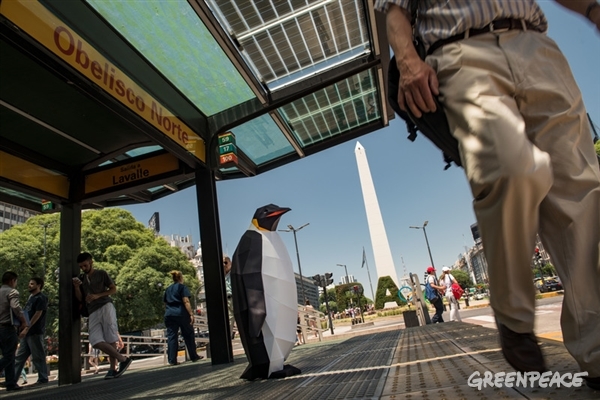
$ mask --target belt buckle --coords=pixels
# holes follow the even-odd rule
[[[494,23],[493,21],[488,25],[489,27],[490,32],[495,33],[500,33],[505,32],[510,30],[510,27],[497,29],[494,28]]]

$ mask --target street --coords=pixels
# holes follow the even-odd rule
[[[563,295],[536,300],[536,307],[535,332],[537,336],[545,336],[545,334],[560,332],[560,316],[561,314]],[[468,323],[477,324],[486,327],[496,329],[495,322],[491,307],[488,306],[483,308],[461,309],[460,314],[463,321]],[[484,302],[488,303],[486,299],[482,301],[470,301],[471,305]],[[444,312],[444,319],[449,321],[449,312]]]

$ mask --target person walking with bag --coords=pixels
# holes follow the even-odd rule
[[[443,286],[445,295],[450,307],[450,321],[456,321],[461,322],[460,314],[458,308],[458,301],[455,297],[452,288],[452,284],[459,284],[450,272],[450,268],[445,265],[442,269],[443,273],[440,277],[440,282]]]
[[[163,300],[166,306],[164,321],[167,329],[167,358],[170,365],[178,365],[178,334],[180,329],[188,351],[189,356],[192,362],[197,361],[204,357],[198,355],[196,349],[193,325],[194,323],[194,315],[189,300],[191,296],[189,289],[184,284],[184,279],[183,275],[180,271],[174,270],[170,272],[174,283],[169,286],[164,293]]]
[[[443,323],[443,313],[444,309],[442,297],[441,293],[445,291],[445,287],[440,284],[437,279],[435,275],[436,270],[431,266],[427,268],[426,291],[426,296],[430,303],[434,306],[436,311],[434,316],[432,318],[432,323]],[[431,289],[427,289],[428,285]]]
[[[490,303],[494,311],[503,355],[511,366],[520,372],[547,371],[543,355],[534,334],[535,296],[530,265],[537,232],[551,257],[565,290],[561,321],[564,344],[583,372],[587,372],[586,382],[592,389],[600,388],[600,290],[600,203],[600,171],[592,140],[591,128],[581,94],[566,59],[554,41],[547,37],[548,21],[535,0],[426,1],[404,0],[376,0],[375,9],[386,13],[387,35],[400,72],[398,102],[402,110],[410,109],[417,118],[436,110],[435,96],[440,95],[451,133],[458,141],[460,156],[474,199],[473,204],[489,269]],[[556,0],[562,6],[586,18],[596,31],[600,31],[600,4],[595,0],[568,1]],[[413,44],[413,31],[424,45],[427,56],[422,61]]]

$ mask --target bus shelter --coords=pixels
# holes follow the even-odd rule
[[[0,5],[0,200],[27,208],[61,213],[59,277],[59,359],[71,361],[59,363],[59,385],[81,382],[79,315],[73,308],[72,277],[79,273],[75,259],[80,250],[81,210],[150,202],[191,186],[196,187],[212,360],[213,364],[230,363],[233,359],[226,306],[216,182],[260,174],[384,127],[394,115],[387,104],[384,78],[389,57],[384,16],[374,12],[371,0],[305,0],[267,1],[204,0],[140,1],[114,0],[1,0]]]

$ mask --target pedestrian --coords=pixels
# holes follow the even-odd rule
[[[76,277],[72,279],[77,300],[86,302],[89,315],[88,325],[89,341],[92,346],[109,356],[110,366],[105,379],[119,378],[127,369],[132,361],[131,357],[127,357],[119,353],[116,345],[119,340],[116,312],[111,296],[116,293],[117,287],[106,271],[94,268],[91,253],[80,253],[77,258],[77,262],[83,274],[83,280]],[[117,360],[119,363],[118,370],[116,366]]]
[[[0,370],[4,370],[5,376],[5,384],[7,391],[13,391],[23,389],[17,383],[18,375],[15,374],[15,355],[20,337],[25,337],[28,325],[24,314],[19,302],[19,293],[16,289],[18,275],[11,271],[6,271],[2,276],[2,285],[0,288],[0,348],[2,352],[2,357],[0,360]],[[18,328],[15,327],[18,319]]]
[[[452,289],[452,284],[459,284],[450,272],[450,268],[445,265],[442,269],[443,272],[439,279],[440,282],[444,288],[444,294],[447,300],[450,307],[450,321],[456,321],[460,322],[461,318],[458,309],[458,300],[454,296]]]
[[[433,266],[427,267],[427,275],[426,282],[434,289],[437,296],[429,300],[436,310],[435,314],[432,318],[432,323],[444,323],[443,316],[444,307],[443,305],[442,294],[445,290],[445,287],[440,284],[435,275],[436,271]]]
[[[474,208],[489,269],[490,302],[495,314],[503,356],[518,371],[547,371],[544,359],[534,334],[535,297],[530,266],[537,232],[551,257],[564,286],[565,294],[561,320],[564,344],[584,372],[588,372],[587,385],[600,390],[600,289],[600,172],[592,141],[591,131],[582,97],[565,58],[554,42],[546,36],[548,25],[543,11],[534,0],[429,1],[417,2],[418,13],[413,14],[410,0],[377,0],[376,8],[387,13],[387,34],[400,74],[398,102],[402,109],[410,109],[417,118],[424,113],[435,111],[434,95],[440,94],[451,132],[458,141],[461,159],[474,199]],[[600,32],[600,6],[596,0],[569,1],[557,0],[559,4],[587,18]],[[428,56],[422,61],[412,44],[411,15],[417,15],[415,30],[425,47]]]
[[[46,354],[44,342],[46,323],[46,314],[48,306],[48,297],[42,291],[44,284],[44,280],[39,277],[32,277],[28,284],[28,290],[30,295],[26,304],[24,312],[27,313],[26,318],[30,321],[27,329],[26,336],[21,339],[19,348],[16,354],[15,369],[15,376],[20,375],[29,357],[31,357],[32,363],[35,367],[38,374],[38,378],[34,385],[40,385],[48,383],[48,373],[46,361]]]
[[[231,274],[232,264],[231,260],[229,256],[223,256],[223,264],[225,279],[225,284],[227,299],[227,306],[229,319],[230,331],[232,340],[235,338],[235,319],[233,307],[232,291],[231,280]]]
[[[306,299],[305,302],[305,310],[309,312],[306,314],[307,322],[308,325],[314,332],[315,337],[318,337],[318,333],[316,323],[315,310],[308,299]]]
[[[88,352],[89,358],[89,362],[90,366],[94,367],[94,374],[98,374],[99,370],[99,362],[100,364],[99,357],[100,353],[98,349],[93,348],[91,344],[89,344]]]
[[[194,315],[189,300],[191,296],[189,289],[184,284],[184,279],[183,275],[180,271],[174,270],[170,272],[174,283],[167,288],[164,294],[163,300],[166,306],[164,321],[167,329],[167,357],[170,365],[178,365],[178,334],[180,329],[188,351],[189,357],[193,363],[204,357],[198,355],[196,349],[193,325],[194,323]]]
[[[297,327],[296,331],[297,335],[297,339],[296,344],[299,345],[305,344],[304,338],[303,337],[301,325],[301,321],[300,312],[298,312],[297,317]]]

